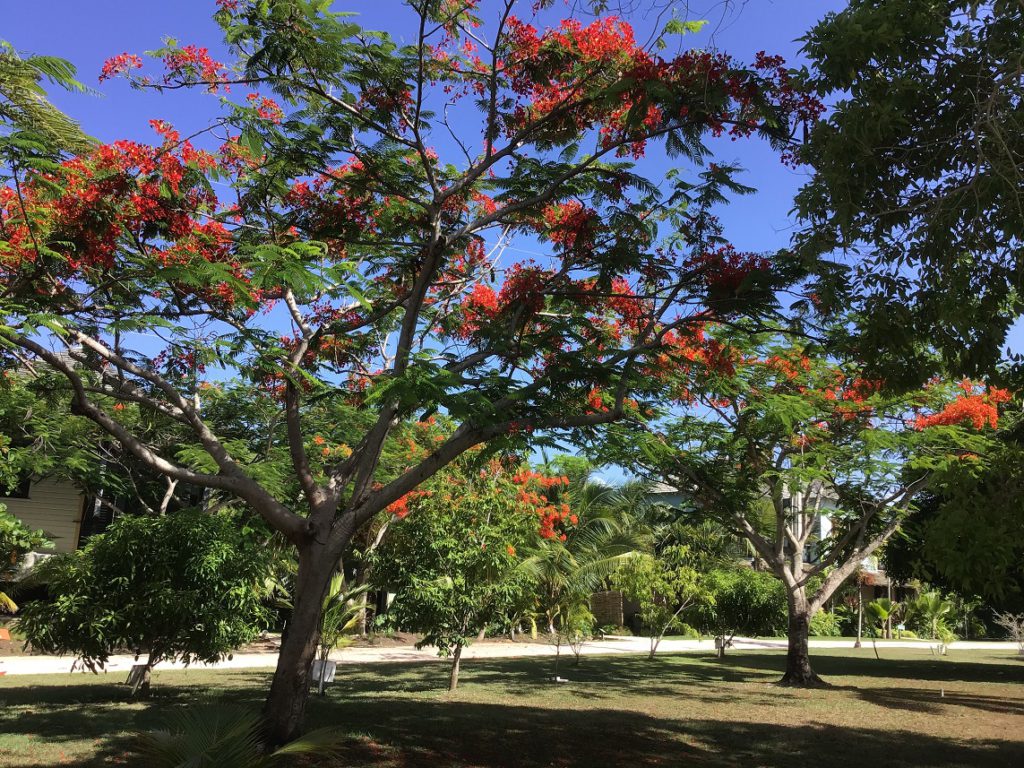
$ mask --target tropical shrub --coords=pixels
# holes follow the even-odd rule
[[[43,563],[52,600],[28,602],[18,621],[18,628],[35,649],[44,653],[75,654],[90,671],[102,668],[112,653],[125,650],[148,655],[142,673],[136,680],[135,691],[148,692],[150,669],[161,660],[216,662],[256,636],[269,617],[262,602],[268,567],[266,551],[254,535],[230,517],[188,510],[161,517],[123,517],[103,534],[92,537],[80,551],[54,557]]]
[[[0,582],[5,582],[15,575],[25,555],[34,550],[53,546],[42,530],[33,530],[24,525],[20,520],[8,512],[4,506],[0,503]],[[18,606],[7,592],[0,591],[0,612],[16,613]]]
[[[812,616],[810,622],[810,635],[824,637],[838,637],[842,636],[842,631],[841,618],[837,613],[829,611],[819,611]]]
[[[707,586],[711,598],[707,601],[696,605],[688,614],[688,620],[694,625],[727,641],[738,634],[757,636],[774,636],[785,633],[787,625],[787,613],[786,594],[783,585],[772,574],[747,568],[714,570],[707,575]]]

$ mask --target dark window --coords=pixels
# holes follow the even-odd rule
[[[24,475],[13,484],[5,487],[0,484],[0,498],[25,499],[29,498],[31,479],[29,475]]]
[[[101,504],[95,497],[86,497],[83,506],[83,515],[79,533],[79,539],[78,546],[82,546],[87,539],[94,535],[103,533],[112,522],[114,513],[110,506]]]

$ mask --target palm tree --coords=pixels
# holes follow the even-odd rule
[[[876,626],[878,633],[881,633],[887,622],[895,617],[901,607],[899,603],[894,602],[887,598],[879,598],[872,601],[866,605],[866,610]],[[880,659],[877,649],[876,635],[872,635],[872,642],[876,659]]]
[[[327,663],[330,652],[337,646],[343,636],[357,627],[364,607],[359,598],[369,590],[369,583],[349,588],[342,573],[338,572],[332,578],[323,602],[323,610],[320,629],[320,672],[318,682],[318,693],[323,696]]]
[[[592,594],[605,586],[608,578],[624,561],[640,551],[649,551],[653,543],[650,529],[641,510],[650,501],[646,484],[630,483],[617,487],[587,480],[575,489],[570,488],[573,512],[578,516],[578,524],[567,532],[565,541],[548,539],[521,565],[539,585],[538,616],[545,622],[548,633],[555,639],[560,650],[562,637],[568,629],[577,637],[582,630],[578,618],[583,615]]]
[[[263,752],[262,729],[263,723],[256,713],[245,709],[219,706],[214,707],[192,707],[175,713],[168,718],[168,727],[156,731],[140,734],[136,750],[150,768],[273,768],[284,764],[285,759],[302,754],[329,754],[334,752],[345,735],[334,729],[320,729],[313,731],[273,752]]]
[[[929,639],[940,641],[938,648],[940,654],[944,654],[946,646],[955,638],[946,624],[946,616],[952,613],[955,605],[950,601],[944,599],[939,591],[933,590],[919,596],[912,604],[911,608],[914,615],[921,618],[928,628]]]

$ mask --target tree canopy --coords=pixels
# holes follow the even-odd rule
[[[797,246],[810,260],[833,258],[817,267],[822,276],[817,297],[824,307],[856,310],[860,331],[850,348],[891,380],[916,385],[937,372],[940,361],[959,374],[990,375],[1004,355],[1007,332],[1021,314],[1022,270],[1022,176],[1024,165],[1024,7],[1014,0],[894,0],[852,0],[844,10],[829,14],[804,37],[809,83],[833,108],[812,130],[800,156],[813,168],[813,178],[797,195],[796,206],[806,223]]]

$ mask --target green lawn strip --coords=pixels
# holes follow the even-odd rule
[[[392,768],[443,766],[459,768],[693,765],[708,766],[787,766],[827,762],[829,767],[902,764],[918,766],[1024,765],[1024,665],[1010,653],[961,651],[939,659],[919,649],[890,649],[880,662],[866,649],[822,649],[813,653],[816,669],[834,685],[829,690],[803,691],[775,687],[785,659],[777,652],[734,652],[721,661],[691,654],[664,654],[653,660],[629,656],[584,657],[579,668],[564,660],[560,673],[568,683],[551,683],[551,658],[465,661],[463,684],[454,696],[444,691],[447,669],[445,663],[344,665],[328,696],[310,701],[309,726],[334,725],[351,737],[338,760],[316,759],[298,765]],[[121,674],[13,676],[0,678],[0,767],[37,768],[54,765],[135,765],[129,754],[134,733],[157,726],[173,708],[209,704],[259,706],[269,681],[269,670],[198,670],[156,672],[151,700],[140,703],[128,701]]]

